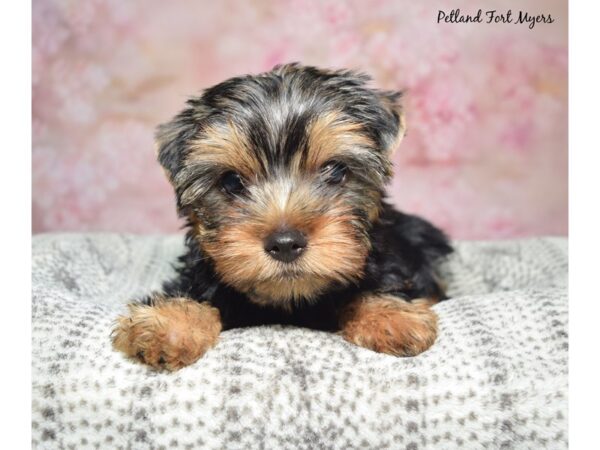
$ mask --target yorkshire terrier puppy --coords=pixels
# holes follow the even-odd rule
[[[186,254],[181,257],[177,278],[164,284],[162,291],[129,306],[129,315],[118,318],[113,334],[113,347],[154,367],[174,370],[193,363],[217,342],[221,330],[265,324],[286,324],[336,332],[349,342],[382,353],[400,356],[415,356],[432,346],[437,336],[437,316],[430,306],[445,298],[435,265],[453,250],[443,232],[421,218],[399,212],[384,201],[384,188],[392,173],[391,155],[405,135],[405,123],[400,102],[401,93],[371,89],[368,76],[347,70],[331,71],[288,63],[266,73],[232,78],[204,91],[201,96],[189,100],[185,109],[157,131],[158,158],[175,190],[179,215],[187,219]]]

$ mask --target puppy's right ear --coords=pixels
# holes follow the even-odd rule
[[[177,175],[184,166],[186,156],[188,152],[188,144],[193,137],[195,137],[200,129],[202,121],[207,115],[207,109],[199,98],[194,98],[187,102],[188,107],[178,114],[170,121],[159,126],[155,134],[157,157],[165,172],[170,182],[175,185],[175,179]]]
[[[379,91],[379,97],[382,105],[388,114],[390,119],[389,124],[390,124],[389,128],[388,141],[386,145],[386,149],[389,154],[393,154],[404,138],[406,134],[406,121],[401,99],[404,94],[400,91]]]

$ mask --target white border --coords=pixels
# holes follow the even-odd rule
[[[575,449],[597,448],[600,441],[598,416],[600,376],[598,357],[600,353],[598,349],[600,326],[600,276],[598,259],[600,255],[599,239],[600,227],[600,138],[599,90],[600,80],[600,62],[598,56],[600,49],[600,8],[597,2],[577,0],[570,2],[569,15],[569,178],[569,206],[570,266],[569,271],[570,325],[569,428],[570,448]]]
[[[2,447],[18,449],[31,447],[31,134],[31,6],[30,1],[5,3],[0,18],[0,56],[2,54],[0,123],[2,127],[1,151],[2,155],[1,197],[0,270],[2,282],[0,328],[2,348],[0,394],[1,401]]]

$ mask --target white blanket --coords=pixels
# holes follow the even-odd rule
[[[452,299],[434,306],[440,317],[440,337],[431,349],[415,358],[397,358],[350,345],[337,335],[304,329],[275,326],[224,331],[217,346],[195,364],[175,373],[158,373],[113,351],[109,337],[113,321],[130,299],[156,288],[174,272],[171,265],[183,248],[181,236],[147,237],[111,234],[35,235],[33,249],[33,448],[159,449],[164,448],[254,449],[497,448],[567,448],[567,241],[558,237],[512,241],[456,243],[457,251],[444,267]]]

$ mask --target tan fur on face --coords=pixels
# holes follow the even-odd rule
[[[247,179],[253,179],[261,170],[261,165],[250,150],[250,146],[243,132],[236,128],[234,124],[230,123],[226,125],[219,125],[217,124],[209,126],[203,131],[201,136],[190,143],[190,151],[187,157],[187,161],[191,163],[196,161],[213,163],[228,168],[237,172]]]
[[[305,170],[310,173],[319,171],[325,164],[335,159],[349,155],[368,161],[374,158],[373,148],[374,144],[364,132],[362,125],[351,121],[344,117],[340,111],[330,111],[318,117],[310,125],[307,132],[308,136],[306,165]],[[375,221],[379,214],[379,208],[381,199],[380,192],[375,190],[370,193],[370,203],[372,207],[366,207],[370,221]],[[296,167],[300,165],[298,156],[295,162]],[[391,165],[386,168],[391,176]]]
[[[342,336],[351,343],[379,352],[399,356],[415,356],[426,350],[434,343],[437,336],[437,315],[431,308],[435,301],[426,299],[414,300],[410,302],[388,295],[373,295],[362,296],[353,302],[342,311],[340,323]]]
[[[289,307],[294,300],[302,298],[310,299],[316,296],[334,281],[344,284],[361,277],[369,243],[359,236],[351,223],[356,219],[341,205],[328,205],[324,208],[324,201],[312,194],[309,186],[301,185],[292,190],[289,183],[284,180],[279,180],[262,187],[255,200],[246,207],[246,216],[233,212],[230,217],[235,221],[235,225],[225,226],[217,232],[216,238],[202,243],[203,248],[215,263],[216,271],[224,282],[250,295],[255,302]],[[263,240],[271,233],[285,227],[296,229],[305,234],[309,245],[298,260],[287,264],[274,260],[264,250]]]
[[[352,218],[347,215],[326,215],[319,218],[314,226],[314,231],[309,236],[308,248],[298,261],[296,265],[302,276],[295,280],[278,279],[277,275],[272,279],[253,284],[254,301],[258,303],[271,304],[275,301],[284,302],[283,307],[289,306],[289,300],[302,298],[311,299],[321,293],[334,281],[344,285],[361,277],[367,252],[367,248],[358,241],[349,223]],[[276,264],[283,264],[276,261],[272,261]]]
[[[130,357],[134,357],[156,368],[164,368],[170,370],[175,370],[193,363],[201,357],[207,350],[215,345],[221,330],[221,323],[219,311],[207,303],[201,303],[185,298],[171,298],[169,299],[157,299],[153,306],[134,304],[129,304],[129,315],[119,317],[113,332],[113,346]]]
[[[308,136],[308,154],[306,162],[306,168],[310,171],[314,171],[319,170],[322,165],[339,155],[349,152],[359,154],[369,155],[369,149],[373,144],[371,140],[364,134],[360,124],[345,119],[339,111],[332,111],[324,114],[311,123],[307,132]]]

